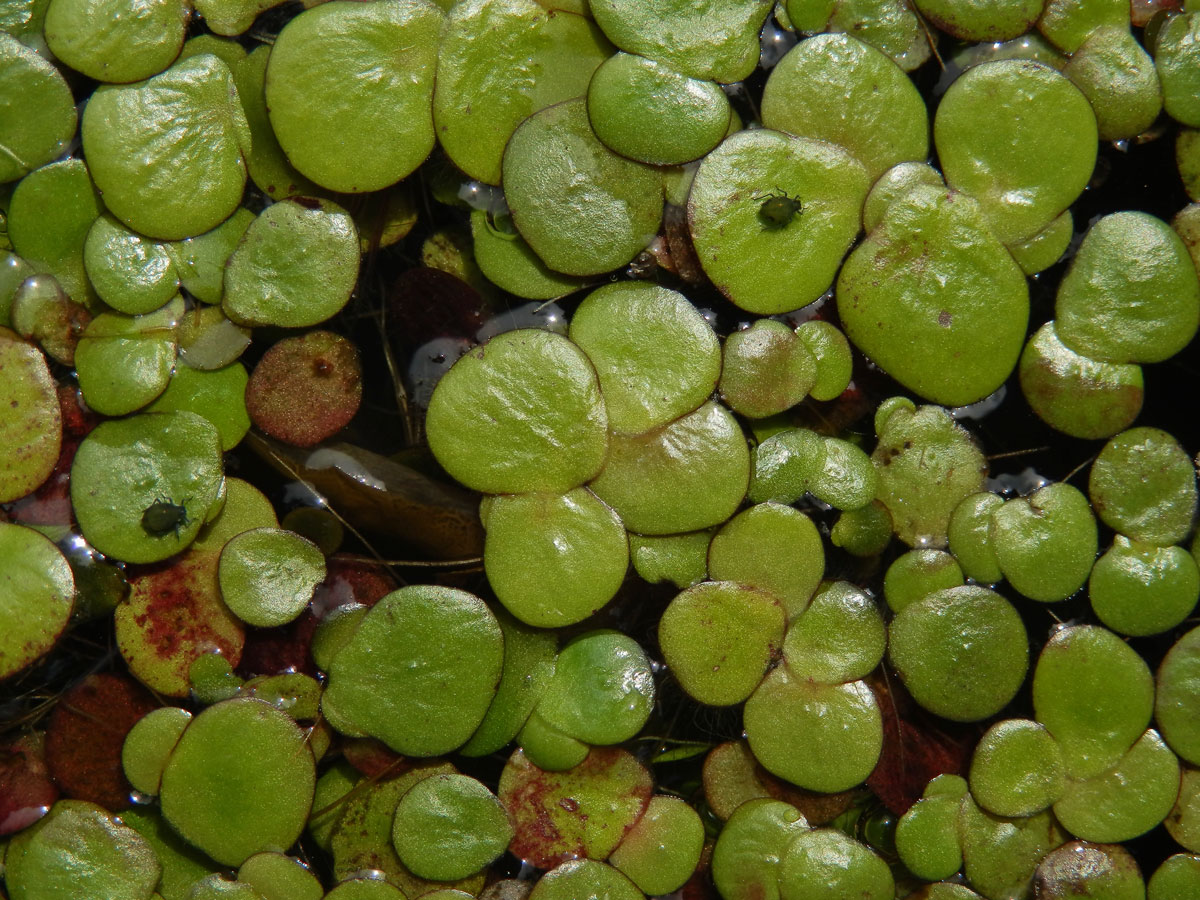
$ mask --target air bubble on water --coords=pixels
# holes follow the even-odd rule
[[[782,58],[797,42],[796,34],[778,27],[768,19],[760,35],[760,50],[759,67],[763,69],[772,69]]]
[[[304,464],[307,469],[314,470],[329,468],[335,468],[352,479],[366,486],[382,490],[386,489],[386,483],[375,476],[359,461],[345,452],[326,447],[317,449],[309,455]]]
[[[1051,479],[1046,478],[1031,467],[1027,467],[1018,473],[1003,473],[987,479],[987,490],[1007,497],[1016,496],[1025,496],[1046,485],[1052,483]]]
[[[131,790],[128,796],[130,800],[134,805],[143,806],[151,805],[155,799],[152,795],[145,794],[136,790]]]
[[[981,420],[1001,406],[1006,396],[1007,385],[1002,386],[990,395],[974,403],[964,406],[951,409],[950,414],[956,420],[964,419]]]
[[[477,181],[468,181],[459,186],[457,197],[474,209],[490,212],[494,216],[508,211],[504,195],[500,188]]]
[[[283,501],[287,506],[314,506],[323,504],[323,497],[310,487],[302,482],[297,481],[288,483],[284,486]]]
[[[834,290],[831,286],[820,297],[800,308],[774,317],[793,328],[808,321],[819,318],[824,307],[833,299]]]
[[[703,319],[708,323],[711,328],[716,329],[718,322],[718,315],[716,311],[710,308],[698,308],[698,311]]]
[[[568,323],[564,311],[556,302],[531,302],[500,313],[485,322],[476,333],[476,340],[482,343],[502,333],[525,328],[537,328],[563,335],[567,335]]]
[[[406,384],[409,401],[422,408],[427,408],[434,389],[441,378],[452,366],[461,357],[473,346],[472,342],[460,337],[438,337],[423,345],[414,352],[406,376]]]
[[[379,869],[373,868],[365,868],[352,871],[341,880],[345,881],[355,879],[377,881],[386,881],[386,873]]]

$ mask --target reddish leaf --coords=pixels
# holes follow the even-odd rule
[[[889,810],[901,816],[920,798],[928,781],[939,774],[956,774],[965,776],[971,753],[980,733],[976,726],[955,724],[932,716],[920,709],[897,680],[877,677],[869,680],[881,707],[884,737],[880,760],[866,783]]]
[[[402,774],[413,765],[405,762],[405,758],[393,751],[381,742],[372,738],[361,739],[347,739],[343,745],[343,753],[347,762],[368,778],[378,778],[386,774],[390,776]]]
[[[50,719],[46,737],[46,760],[49,771],[68,797],[96,803],[114,812],[131,806],[129,795],[131,788],[124,776],[121,761],[121,751],[126,735],[137,721],[157,706],[152,696],[132,679],[114,674],[89,675],[60,699]]]
[[[46,814],[60,794],[49,775],[44,759],[44,734],[34,732],[0,746],[0,836],[12,834],[29,826]]]

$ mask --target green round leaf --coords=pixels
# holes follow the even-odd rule
[[[103,313],[92,320],[81,336],[74,355],[82,396],[90,407],[105,415],[123,415],[145,407],[166,389],[176,357],[175,329],[183,310],[182,300],[177,299],[156,312],[132,317],[114,313]]]
[[[1024,274],[985,223],[986,207],[968,195],[929,185],[918,185],[889,206],[880,225],[851,253],[839,276],[837,290],[838,311],[849,340],[900,383],[923,397],[952,407],[976,402],[1000,387],[1016,365],[1024,341],[1030,304]]]
[[[870,183],[865,170],[844,149],[822,141],[796,137],[765,129],[737,132],[701,161],[688,198],[688,221],[697,256],[709,277],[738,306],[756,314],[767,315],[793,310],[817,299],[827,290],[860,227],[862,203]]]
[[[164,70],[177,58],[183,45],[190,12],[189,5],[181,0],[155,0],[136,6],[115,0],[51,0],[46,11],[44,34],[49,50],[63,63],[91,78],[104,82],[131,82],[143,80]]]
[[[883,220],[889,207],[915,187],[922,185],[941,187],[946,186],[939,171],[924,162],[909,161],[896,164],[877,177],[865,201],[863,213],[864,227],[867,232],[873,231]]]
[[[1144,213],[1122,212],[1100,218],[1089,230],[1057,292],[1055,330],[1066,346],[1093,359],[1119,363],[1160,362],[1180,351],[1195,335],[1200,317],[1200,284],[1184,243],[1164,221]]]
[[[964,41],[1001,41],[1014,38],[1026,32],[1038,19],[1045,0],[916,0],[915,4],[920,13],[939,28]]]
[[[8,99],[0,113],[0,133],[3,137],[4,151],[0,156],[0,183],[13,181],[62,155],[75,131],[76,117],[74,101],[70,88],[55,66],[8,33],[0,33],[0,94]]]
[[[721,349],[710,325],[683,295],[669,289],[645,283],[626,282],[603,286],[586,297],[571,320],[569,335],[595,366],[610,426],[616,432],[639,434],[660,426],[696,409],[710,397],[721,371]]]
[[[794,676],[807,678],[822,683],[842,683],[865,677],[873,671],[883,657],[886,641],[886,634],[883,620],[873,598],[863,590],[846,582],[834,582],[819,590],[805,612],[789,629],[783,647],[784,662]]]
[[[231,611],[247,624],[260,627],[271,627],[286,624],[300,615],[309,604],[316,586],[326,577],[325,557],[314,544],[291,531],[272,528],[260,528],[243,532],[231,538],[221,551],[218,576],[222,598]]]
[[[638,643],[621,632],[603,630],[586,633],[569,642],[558,655],[554,674],[535,710],[552,727],[577,740],[594,745],[620,744],[636,735],[649,717],[655,694],[654,680],[649,661]]]
[[[226,267],[223,309],[233,322],[248,325],[273,325],[296,328],[314,325],[334,316],[348,301],[357,281],[359,257],[358,233],[351,218],[343,209],[328,200],[286,200],[269,206],[247,229]]]
[[[420,585],[391,592],[370,609],[352,638],[333,659],[323,703],[331,705],[350,724],[406,755],[431,756],[450,751],[464,744],[479,725],[496,692],[503,661],[503,636],[495,618],[478,597],[456,589]]]
[[[62,442],[62,415],[54,382],[42,352],[7,329],[0,327],[0,444],[8,449],[0,460],[0,502],[8,502],[29,495],[50,476],[58,460]]]
[[[468,877],[492,862],[506,850],[514,832],[507,813],[498,800],[481,782],[467,776],[453,774],[432,776],[417,783],[401,799],[396,811],[392,831],[392,839],[400,860],[418,877],[434,880],[449,881]]]
[[[144,237],[131,230],[109,214],[97,217],[88,232],[84,248],[84,262],[87,274],[101,299],[119,312],[134,315],[148,313],[161,307],[174,297],[179,287],[179,276],[167,246]]]
[[[935,145],[948,185],[973,196],[996,237],[1008,244],[1030,239],[1058,216],[1077,198],[1090,179],[1097,154],[1096,118],[1086,98],[1071,82],[1051,68],[1035,61],[1015,59],[989,62],[970,68],[953,83],[939,105],[934,124]]]
[[[240,866],[237,875],[238,881],[249,885],[259,892],[265,900],[322,900],[325,894],[320,882],[312,872],[297,859],[278,852],[265,852],[253,855]]]
[[[962,866],[962,855],[957,832],[960,798],[951,796],[926,796],[915,804],[900,818],[895,831],[896,849],[901,861],[917,877],[928,880],[952,877]]]
[[[835,326],[824,320],[814,319],[800,324],[795,330],[797,336],[807,347],[817,363],[817,378],[809,393],[813,399],[822,401],[835,399],[845,391],[851,380],[853,361],[849,344],[844,334]]]
[[[515,230],[510,217],[494,220],[486,210],[473,210],[471,214],[471,227],[475,260],[483,276],[496,286],[517,296],[533,300],[548,300],[560,297],[581,287],[581,279],[555,272],[549,269]]]
[[[81,442],[71,470],[71,496],[73,509],[85,538],[102,553],[127,562],[154,562],[169,557],[187,546],[195,537],[217,499],[222,485],[222,461],[218,431],[208,422],[193,413],[179,412],[145,414],[103,422]],[[143,522],[147,512],[156,502],[183,507],[185,514],[165,530]]]
[[[1086,780],[1069,782],[1063,795],[1054,805],[1054,814],[1065,829],[1083,840],[1112,843],[1130,840],[1145,833],[1165,819],[1180,792],[1180,762],[1154,729],[1148,729],[1111,771]]]
[[[428,0],[401,0],[390,3],[332,3],[307,9],[287,23],[273,45],[266,69],[265,98],[272,128],[290,162],[303,174],[329,190],[352,193],[379,190],[398,182],[424,161],[434,146],[432,99],[439,34],[444,16]],[[313,117],[314,104],[321,114]]]
[[[1200,12],[1190,8],[1189,12],[1169,19],[1159,32],[1155,55],[1155,65],[1162,88],[1165,111],[1176,120],[1191,127],[1200,127],[1200,81],[1197,74],[1200,57]]]
[[[122,771],[132,787],[145,795],[156,796],[160,789],[162,773],[180,737],[192,719],[192,714],[184,709],[172,705],[153,710],[138,721],[128,733],[122,746]]]
[[[125,825],[96,804],[78,800],[63,800],[56,803],[45,817],[12,839],[5,856],[5,881],[13,900],[68,900],[85,897],[103,897],[112,900],[150,900],[162,871],[152,846],[133,829]]]
[[[1097,28],[1071,57],[1062,72],[1085,94],[1096,114],[1100,140],[1112,140],[1136,137],[1152,125],[1162,108],[1162,95],[1154,62],[1125,25],[1117,27]]]
[[[771,8],[770,0],[754,0],[732,4],[714,0],[702,0],[698,3],[691,0],[589,0],[588,8],[610,40],[623,50],[663,62],[690,77],[728,83],[739,81],[751,74],[759,57],[758,35]]]
[[[704,827],[699,815],[687,802],[675,796],[655,795],[650,801],[645,812],[610,857],[611,863],[631,879],[641,891],[649,896],[660,896],[679,889],[690,877],[699,863],[704,843]]]
[[[1200,569],[1191,555],[1180,546],[1158,547],[1117,535],[1111,548],[1096,562],[1089,579],[1089,594],[1094,612],[1104,625],[1118,633],[1140,636],[1162,633],[1182,623],[1194,609],[1200,596]]]
[[[978,492],[963,499],[954,509],[948,527],[948,537],[950,549],[965,575],[982,584],[994,584],[1003,578],[990,537],[991,513],[1005,502],[999,495],[988,492]]]
[[[1167,831],[1175,841],[1186,849],[1200,853],[1200,771],[1190,768],[1184,768],[1182,775],[1178,797],[1174,807],[1164,821]]]
[[[177,366],[165,390],[147,408],[147,412],[164,412],[178,410],[186,410],[203,416],[219,430],[223,451],[229,451],[239,443],[246,434],[251,424],[245,401],[245,391],[248,379],[245,367],[240,363],[234,362],[220,368],[204,370],[187,365]]]
[[[928,118],[924,102],[912,82],[884,53],[846,34],[824,34],[800,42],[774,68],[763,91],[762,112],[764,126],[802,137],[826,141],[844,148],[865,167],[872,180],[897,163],[924,160],[928,154]]]
[[[746,735],[755,757],[771,773],[808,790],[831,792],[846,790],[862,782],[872,772],[879,757],[883,736],[880,710],[874,694],[864,681],[827,685],[791,675],[782,665],[771,672],[746,703],[744,714]]]
[[[890,900],[895,896],[895,886],[891,872],[886,863],[865,845],[833,829],[815,829],[796,836],[788,846],[781,863],[779,875],[781,900],[801,900],[816,896],[839,900]]]
[[[1090,34],[1100,27],[1111,26],[1128,27],[1131,19],[1131,9],[1121,0],[1089,0],[1083,3],[1076,0],[1046,0],[1042,15],[1037,24],[1039,31],[1064,53],[1075,53]]]
[[[712,402],[661,428],[637,436],[611,435],[608,458],[598,477],[591,483],[592,491],[615,510],[629,530],[645,534],[667,534],[698,530],[724,521],[738,508],[745,494],[749,476],[749,453],[742,430],[725,407]]]
[[[104,207],[92,178],[96,171],[93,163],[91,172],[82,160],[72,158],[53,163],[30,173],[16,186],[8,210],[8,228],[13,248],[23,258],[54,277],[71,299],[82,304],[90,304],[95,295],[84,266],[84,251],[87,234]]]
[[[718,835],[711,862],[712,876],[721,896],[730,900],[779,900],[779,871],[786,849],[792,840],[809,829],[808,822],[795,806],[778,800],[761,798],[747,800],[733,812]]]
[[[619,52],[606,60],[594,73],[587,90],[587,106],[589,119],[597,137],[615,152],[632,159],[656,165],[678,165],[700,158],[711,150],[724,138],[730,122],[731,109],[723,91],[714,82],[692,79],[655,60]]]
[[[1111,632],[1098,626],[1065,626],[1053,634],[1041,652],[1032,681],[1035,716],[1060,743],[1068,776],[1079,780],[1100,776],[1115,766],[1149,725],[1154,699],[1154,681],[1145,663],[1136,652]]]
[[[1147,900],[1186,900],[1200,890],[1200,855],[1177,853],[1164,861],[1154,873],[1147,885]]]
[[[500,184],[502,154],[507,141],[522,120],[543,108],[584,95],[593,72],[613,50],[591,19],[565,12],[562,2],[550,8],[530,0],[468,0],[449,7],[438,55],[433,110],[439,143],[454,164],[471,177],[492,184]]]
[[[695,585],[676,596],[663,613],[658,624],[658,639],[665,663],[683,689],[698,702],[716,706],[730,705],[744,701],[760,683],[772,658],[777,654],[784,638],[785,614],[778,600],[766,591],[731,582],[712,581]]]
[[[877,498],[889,512],[897,536],[912,547],[933,548],[945,546],[952,514],[963,499],[983,489],[988,469],[987,461],[966,430],[956,423],[946,410],[933,406],[924,406],[914,409],[896,409],[879,427],[879,441],[871,457],[879,477]]]
[[[955,557],[943,551],[927,549],[910,551],[899,557],[890,565],[884,577],[883,589],[888,608],[897,613],[935,591],[964,585],[963,571]]]
[[[1186,452],[1172,435],[1160,429],[1141,427],[1122,432],[1108,441],[1092,465],[1087,491],[1097,514],[1106,525],[1133,539],[1164,546],[1183,540],[1190,529],[1197,507],[1196,471]]]
[[[91,96],[83,116],[81,134],[88,165],[110,211],[131,229],[153,238],[174,240],[190,237],[211,230],[234,212],[241,200],[247,175],[242,155],[249,142],[248,125],[239,104],[229,102],[237,95],[229,68],[215,56],[206,54],[184,60],[150,79],[130,86],[103,86]]]
[[[1026,891],[1036,867],[1049,851],[1062,844],[1067,839],[1049,811],[1015,819],[995,816],[982,810],[967,793],[961,800],[958,827],[967,881],[986,897],[1019,896]]]
[[[897,612],[889,628],[889,658],[915,701],[931,712],[956,721],[976,721],[995,714],[1010,702],[1023,682],[1028,666],[1027,636],[1019,614],[1008,601],[988,589],[976,586],[963,586],[935,592]]]
[[[642,900],[643,895],[629,879],[617,869],[592,859],[579,859],[565,862],[555,868],[540,879],[529,896],[530,900],[575,900],[580,897],[595,897],[607,900]]]
[[[774,320],[765,319],[755,322],[750,328],[732,333],[726,340],[720,385],[721,397],[735,411],[750,418],[763,418],[784,412],[802,401],[817,381],[817,361],[807,347],[787,325]]]
[[[1084,495],[1070,484],[1056,483],[1040,488],[1027,498],[1015,498],[992,510],[988,540],[994,548],[999,567],[1013,587],[1027,597],[1043,602],[1054,602],[1068,598],[1086,582],[1096,556],[1098,539],[1095,519]]]
[[[506,199],[519,232],[540,258],[553,270],[571,275],[596,275],[625,264],[647,245],[658,229],[662,214],[662,185],[654,169],[616,155],[597,139],[589,123],[583,98],[560,103],[532,115],[517,128],[508,143],[503,156],[503,178]]]
[[[476,490],[500,493],[535,491],[568,491],[599,473],[607,451],[607,418],[595,371],[585,355],[567,339],[544,330],[530,329],[503,333],[479,349],[466,353],[439,382],[428,407],[426,426],[430,448],[442,466],[457,480]]]
[[[1010,252],[1026,275],[1034,275],[1052,266],[1062,258],[1069,248],[1074,237],[1074,221],[1068,209],[1034,236],[1022,242],[1007,245]]]
[[[65,628],[74,608],[75,582],[70,566],[56,546],[36,531],[18,524],[0,523],[0,627],[0,680],[6,678],[50,651]]]
[[[200,713],[187,727],[171,755],[162,776],[161,797],[163,815],[183,837],[222,864],[235,867],[262,850],[286,850],[300,835],[311,807],[315,781],[315,764],[304,734],[290,717],[261,700],[235,699],[212,706]]]
[[[1063,795],[1065,782],[1062,754],[1056,741],[1041,724],[1025,719],[1008,719],[991,726],[981,739],[972,756],[970,775],[971,793],[977,803],[988,811],[1001,816],[1028,816],[1046,809]]]
[[[1088,439],[1106,438],[1129,426],[1141,411],[1144,393],[1142,369],[1138,365],[1101,362],[1076,353],[1065,345],[1057,335],[1054,321],[1046,322],[1028,341],[1020,361],[1020,381],[1022,392],[1033,411],[1050,426],[1070,436]]]
[[[712,539],[708,553],[708,572],[714,580],[733,581],[763,590],[777,597],[791,622],[805,610],[824,572],[825,557],[819,533],[809,517],[790,507],[777,503],[763,503],[747,509],[728,521]]]
[[[1156,675],[1155,720],[1170,748],[1186,761],[1194,765],[1200,764],[1200,720],[1194,715],[1195,705],[1200,699],[1200,629],[1191,629],[1175,643],[1165,657]]]
[[[553,674],[557,650],[557,636],[553,633],[528,626],[500,612],[497,619],[504,636],[504,659],[501,679],[495,696],[483,720],[470,739],[459,751],[465,756],[486,756],[502,748],[514,738],[529,717]]]
[[[226,263],[252,222],[256,221],[256,215],[244,207],[240,207],[231,216],[209,231],[199,235],[167,245],[178,273],[181,285],[189,293],[204,303],[220,304],[223,294]]]

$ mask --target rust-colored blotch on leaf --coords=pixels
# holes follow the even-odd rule
[[[282,339],[268,350],[253,371],[246,389],[247,409],[254,424],[269,435],[294,446],[309,447],[337,433],[351,420],[359,408],[362,392],[362,374],[358,351],[350,341],[330,332],[318,330],[299,336]]]

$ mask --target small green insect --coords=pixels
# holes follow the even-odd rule
[[[173,531],[178,539],[181,529],[189,525],[191,521],[187,514],[186,504],[191,498],[185,498],[181,504],[172,503],[169,498],[158,498],[145,509],[141,521],[142,528],[149,535],[153,537],[163,537]]]
[[[752,198],[756,201],[761,202],[758,215],[765,229],[780,229],[786,227],[796,215],[803,213],[803,202],[797,197],[793,197],[776,187],[776,193]]]

